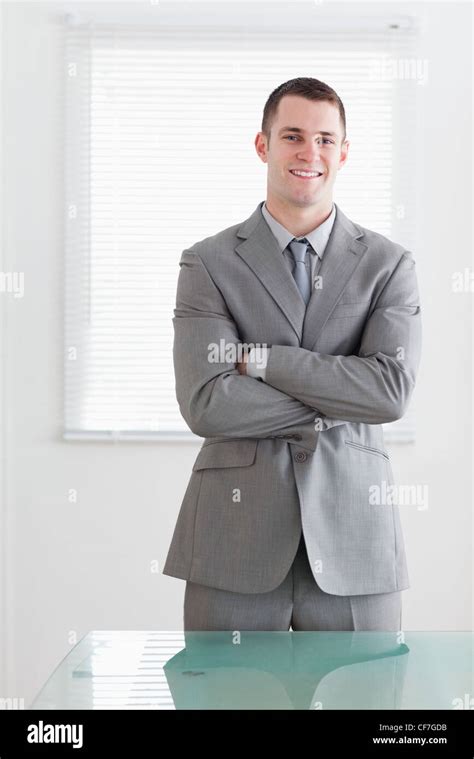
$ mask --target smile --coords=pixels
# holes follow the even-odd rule
[[[311,179],[318,178],[323,175],[322,174],[321,172],[310,172],[302,170],[290,170],[290,171],[293,175],[303,179]]]

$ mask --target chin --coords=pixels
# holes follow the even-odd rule
[[[320,198],[316,195],[305,195],[301,196],[295,197],[293,199],[293,204],[301,207],[306,207],[311,206],[316,204]]]

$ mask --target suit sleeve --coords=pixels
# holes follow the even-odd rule
[[[314,352],[298,347],[272,345],[266,370],[266,382],[272,386],[329,416],[350,422],[377,424],[390,422],[403,417],[414,387],[421,354],[421,311],[414,260],[409,252],[405,250],[384,287],[365,325],[358,355],[331,355]]]
[[[322,416],[318,411],[291,397],[281,390],[271,387],[259,380],[239,373],[235,363],[241,359],[235,355],[213,355],[213,349],[224,346],[228,349],[241,344],[235,323],[231,317],[222,294],[210,276],[199,255],[193,249],[182,252],[173,322],[174,332],[173,356],[177,399],[182,416],[195,434],[205,437],[246,437],[259,438],[280,437],[287,434],[300,433],[313,448],[316,440],[315,421]],[[321,429],[333,426],[329,419]]]

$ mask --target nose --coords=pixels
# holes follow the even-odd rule
[[[307,142],[298,152],[296,156],[310,163],[319,160],[321,152],[321,146],[316,142]]]

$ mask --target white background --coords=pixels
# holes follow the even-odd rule
[[[2,21],[3,191],[0,211],[2,226],[2,270],[25,272],[25,296],[21,300],[1,292],[1,516],[2,621],[0,697],[23,697],[27,706],[54,668],[76,642],[91,629],[182,630],[183,581],[160,574],[199,442],[140,443],[66,442],[62,440],[63,243],[61,13],[73,9],[86,16],[100,8],[91,3],[12,3],[1,4]],[[328,4],[341,16],[355,8],[362,14],[389,12],[419,14],[422,26],[422,57],[429,60],[429,77],[420,94],[423,139],[412,146],[420,161],[417,264],[424,324],[423,357],[416,390],[417,444],[389,447],[397,483],[429,485],[429,509],[401,508],[411,585],[404,593],[404,630],[472,630],[472,587],[471,292],[452,293],[451,274],[471,266],[472,166],[472,10],[469,3]],[[298,3],[292,3],[291,23],[298,23]],[[68,503],[68,491],[78,490],[78,503]],[[104,3],[109,15],[118,12],[119,4]],[[152,21],[156,9],[143,4]],[[240,15],[247,13],[246,3],[240,3]],[[155,559],[159,572],[150,571]]]

